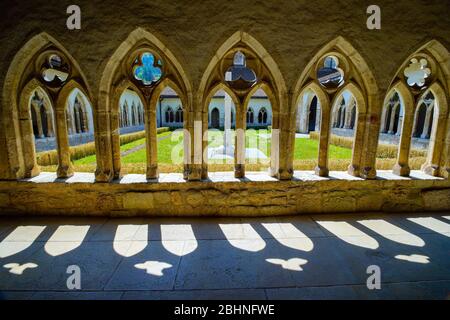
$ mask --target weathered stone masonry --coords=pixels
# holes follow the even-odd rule
[[[356,0],[342,2],[316,1],[293,1],[281,4],[277,1],[228,1],[219,4],[215,1],[173,3],[158,0],[148,4],[129,2],[125,11],[123,1],[79,1],[83,16],[82,31],[68,31],[65,26],[65,5],[59,2],[51,6],[45,1],[37,0],[32,3],[7,1],[1,4],[0,29],[0,207],[2,212],[129,215],[133,214],[196,215],[202,214],[247,215],[313,212],[384,210],[389,211],[450,209],[448,187],[450,167],[450,113],[448,108],[450,87],[450,28],[449,3],[444,1],[429,6],[420,1],[381,1],[382,30],[367,30],[365,22],[366,5]],[[236,129],[245,129],[247,105],[252,94],[260,88],[265,91],[272,105],[272,148],[269,175],[274,181],[248,182],[244,161],[245,135],[236,135],[234,176],[245,181],[209,181],[208,162],[202,157],[207,147],[201,136],[208,126],[208,103],[216,91],[223,90],[229,94],[236,107]],[[66,115],[67,99],[73,90],[80,90],[92,106],[98,170],[89,183],[31,182],[22,179],[45,178],[36,162],[31,114],[27,101],[36,88],[41,88],[53,111],[59,163],[56,177],[63,179],[77,178],[70,160]],[[349,176],[358,180],[297,181],[292,168],[298,103],[305,92],[314,92],[320,106],[320,137],[318,163],[315,174],[320,177],[329,177],[328,154],[333,105],[344,90],[351,92],[356,102],[355,136]],[[410,177],[409,158],[414,121],[418,103],[427,92],[432,92],[436,102],[427,159],[421,170],[427,175],[419,179],[376,179],[375,159],[384,104],[394,91],[402,97],[404,108],[398,157],[392,173],[401,177]],[[155,106],[161,91],[168,86],[175,90],[182,102],[185,134],[185,165],[182,183],[151,182],[158,178]],[[147,147],[147,183],[119,183],[121,171],[119,138],[119,96],[126,88],[135,91],[143,101]],[[248,67],[255,71],[258,79],[251,88],[235,87],[222,78],[237,52],[245,53]],[[162,61],[162,77],[150,87],[132,77],[133,63],[147,51]],[[343,73],[342,82],[337,87],[325,87],[318,77],[318,72],[328,57],[336,58]],[[404,71],[424,59],[430,72],[423,85],[411,84]],[[64,76],[48,82],[42,77],[44,69]]]

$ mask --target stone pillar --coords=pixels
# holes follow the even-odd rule
[[[120,171],[120,166],[116,168],[113,162],[113,150],[111,136],[112,138],[111,121],[111,116],[110,112],[106,111],[102,108],[94,108],[95,101],[92,101],[93,105],[93,110],[95,110],[94,119],[94,131],[96,152],[97,166],[95,174],[96,182],[109,182],[115,177],[119,177]]]
[[[318,131],[320,127],[321,123],[321,107],[319,101],[317,102],[316,117],[315,131]]]
[[[204,160],[203,155],[203,151],[207,152],[207,148],[203,149],[204,146],[207,147],[207,140],[205,146],[203,143],[203,133],[208,131],[203,131],[203,123],[202,119],[203,115],[201,111],[199,112],[189,111],[188,118],[184,120],[186,123],[187,128],[186,132],[189,140],[185,142],[185,150],[188,149],[189,151],[189,157],[185,160],[190,162],[186,168],[188,172],[185,175],[189,181],[198,181],[202,179],[206,179],[208,174],[207,169],[207,162],[205,162],[205,172],[203,172],[203,164],[207,159]],[[207,117],[206,119],[206,127],[207,125]],[[205,134],[207,139],[207,133],[206,134]]]
[[[395,119],[396,111],[399,106],[399,103],[395,103],[397,104],[393,106],[391,113],[389,128],[388,133],[390,134],[394,134]]]
[[[110,115],[111,129],[110,127],[111,135],[112,154],[113,170],[113,179],[119,179],[122,177],[121,170],[121,159],[120,140],[120,136],[119,119],[120,115],[117,107],[113,106]]]
[[[389,104],[387,104],[383,106],[383,108],[380,123],[381,121],[381,127],[380,132],[385,133],[387,131],[386,128],[386,118],[389,106]]]
[[[400,137],[400,143],[399,143],[397,159],[393,169],[393,173],[400,176],[409,176],[410,172],[409,163],[409,158],[411,143],[411,137],[413,128],[414,114],[413,110],[415,105],[405,106],[405,110],[404,119],[402,127],[402,133]],[[407,113],[406,110],[411,110]]]
[[[197,150],[197,146],[198,142],[197,136],[199,135],[201,139],[201,147],[202,151],[201,152],[202,162],[201,179],[208,179],[208,130],[209,110],[208,106],[200,113],[196,114],[196,117],[194,121],[194,134],[193,132],[194,140],[194,149]],[[197,156],[198,151],[194,151],[194,156]],[[237,107],[235,111],[238,111]]]
[[[420,137],[423,139],[427,139],[430,137],[428,133],[429,129],[432,124],[431,125],[432,117],[432,112],[434,112],[434,102],[428,106],[424,122],[424,127]]]
[[[304,127],[301,122],[302,118],[302,110],[301,105],[296,105],[296,111],[295,124],[296,132],[303,133],[304,133]]]
[[[357,177],[360,176],[360,167],[363,149],[364,147],[364,135],[366,120],[366,114],[363,114],[358,111],[356,116],[357,118],[356,128],[354,136],[353,148],[352,157],[351,163],[348,168],[348,172],[349,174]]]
[[[58,157],[57,178],[67,178],[73,176],[74,172],[72,164],[70,157],[70,151],[68,134],[66,118],[66,110],[65,106],[57,106],[56,115],[56,128],[57,150]]]
[[[19,120],[21,132],[22,149],[24,162],[24,178],[30,178],[39,175],[40,171],[36,159],[35,143],[31,113],[29,118],[24,118]]]
[[[354,101],[350,100],[348,105],[346,106],[345,110],[345,119],[344,128],[346,129],[350,129],[351,117],[352,104],[353,102]]]
[[[382,107],[382,102],[378,97],[378,95],[368,95],[367,98],[367,109],[368,111],[366,117],[364,133],[364,137],[360,169],[360,177],[367,179],[376,179],[376,157],[378,144],[378,140],[380,127],[380,115],[381,111],[380,104]]]
[[[328,152],[330,132],[330,110],[329,106],[322,106],[321,123],[320,127],[319,140],[319,147],[318,164],[314,171],[316,175],[324,177],[328,176],[329,172],[328,165]]]
[[[48,135],[49,137],[53,137],[55,136],[54,129],[54,125],[53,112],[49,111],[47,111],[47,121]]]
[[[271,152],[272,156],[271,161],[273,164],[271,169],[276,175],[271,174],[280,180],[288,180],[292,179],[294,171],[293,169],[293,165],[295,146],[295,125],[292,121],[294,118],[290,112],[288,107],[283,107],[284,105],[289,106],[293,99],[293,95],[288,94],[285,100],[281,100],[281,104],[277,110],[287,110],[287,112],[273,113],[273,119],[275,124],[272,136]]]
[[[229,150],[230,151],[232,146],[231,141],[231,116],[232,102],[231,97],[227,94],[225,94],[224,103],[224,110],[225,114],[224,125],[224,148],[225,154],[229,154]]]
[[[450,112],[447,119],[446,130],[445,129],[446,134],[446,137],[443,144],[443,148],[441,160],[441,175],[449,180],[450,180]]]
[[[41,115],[40,111],[40,107],[36,106],[31,106],[35,108],[36,118],[38,130],[38,134],[39,138],[44,138],[43,127]]]
[[[146,144],[147,166],[147,170],[146,175],[147,179],[157,179],[159,175],[158,171],[157,152],[157,129],[156,108],[152,107],[147,101],[146,104],[146,126],[145,130],[146,136]]]
[[[444,145],[446,133],[446,125],[447,117],[443,112],[439,112],[437,119],[433,119],[436,125],[432,126],[432,130],[429,142],[429,150],[427,154],[427,160],[423,165],[421,169],[426,173],[433,176],[439,176],[440,172],[440,167],[442,154],[444,149]]]
[[[234,155],[235,173],[235,178],[241,178],[245,177],[245,141],[246,119],[246,113],[243,109],[242,103],[241,105],[235,106],[236,110],[236,124],[235,147]]]
[[[344,128],[346,117],[346,112],[347,114],[346,107],[342,107],[341,116],[340,124],[340,128]]]
[[[397,131],[396,135],[399,136],[400,136],[402,132],[403,122],[404,116],[400,115],[402,114],[400,112],[398,123]]]

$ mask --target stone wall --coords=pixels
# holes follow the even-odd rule
[[[56,180],[54,174],[43,174],[29,181],[11,182],[0,182],[0,214],[80,215],[88,216],[260,216],[316,213],[381,211],[386,212],[400,212],[450,210],[450,181],[440,178],[434,178],[417,171],[413,171],[410,178],[402,178],[385,171],[380,171],[378,180],[365,180],[353,177],[343,172],[330,172],[330,178],[321,178],[307,172],[295,172],[293,181],[278,181],[263,173],[251,173],[244,179],[234,179],[231,173],[211,173],[209,181],[199,182],[185,182],[180,175],[172,174],[162,175],[159,182],[147,182],[144,175],[127,175],[119,182],[110,184],[94,183],[94,174],[78,174],[67,180]]]
[[[386,89],[406,57],[428,41],[435,38],[449,48],[450,2],[434,0],[432,4],[419,0],[376,1],[381,8],[382,20],[381,30],[368,30],[366,26],[367,8],[372,3],[358,0],[337,1],[321,0],[312,1],[302,0],[281,2],[274,0],[259,1],[255,0],[244,1],[238,0],[221,1],[211,0],[195,1],[155,0],[150,3],[143,1],[124,1],[80,0],[76,2],[82,10],[82,29],[78,31],[69,31],[66,26],[66,10],[70,2],[45,0],[23,1],[3,0],[0,6],[0,39],[2,46],[0,53],[0,86],[15,54],[31,37],[43,31],[47,32],[64,46],[78,62],[90,85],[92,92],[96,92],[104,67],[113,53],[132,31],[139,27],[149,30],[165,43],[181,62],[195,87],[220,45],[235,32],[239,30],[247,32],[258,40],[273,57],[285,78],[288,88],[292,88],[303,70],[319,49],[337,36],[343,36],[356,48],[372,69],[379,87]]]

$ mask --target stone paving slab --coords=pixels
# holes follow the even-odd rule
[[[236,299],[329,299],[392,299],[403,298],[448,299],[450,294],[450,222],[448,213],[422,213],[391,215],[374,213],[358,215],[345,214],[286,217],[201,219],[197,218],[129,218],[125,219],[53,218],[0,218],[0,299]],[[369,291],[365,285],[368,276],[367,267],[373,265],[380,266],[382,291]],[[80,266],[82,288],[78,291],[68,291],[66,284],[70,264]]]

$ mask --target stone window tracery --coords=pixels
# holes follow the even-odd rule
[[[343,83],[344,75],[343,70],[339,68],[339,60],[336,56],[329,56],[325,57],[324,61],[323,66],[317,70],[317,76],[319,83],[323,86],[327,88],[336,88]]]
[[[410,60],[410,64],[405,68],[404,72],[408,85],[412,87],[414,86],[423,87],[425,84],[427,79],[431,74],[431,69],[427,67],[429,62],[424,58],[418,59],[414,58]]]
[[[155,61],[155,56],[149,52],[145,52],[135,61],[135,65],[133,68],[133,74],[135,79],[139,81],[142,85],[146,86],[150,86],[155,84],[161,79],[162,75],[162,62],[159,60]]]

